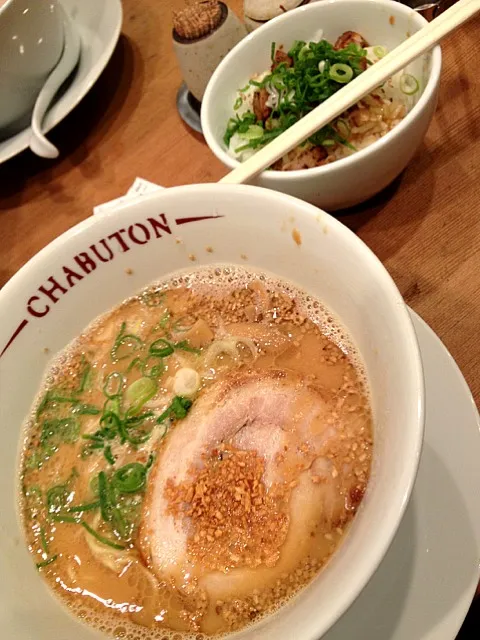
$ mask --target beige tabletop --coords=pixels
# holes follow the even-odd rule
[[[93,206],[123,194],[137,175],[166,186],[197,182],[214,182],[226,172],[200,137],[183,124],[175,110],[175,97],[181,79],[171,47],[171,10],[183,6],[184,0],[123,0],[124,16],[122,36],[109,65],[86,99],[53,132],[50,139],[61,148],[61,158],[55,162],[37,159],[27,152],[0,167],[0,287],[32,256],[68,228],[90,215]],[[395,184],[375,200],[340,218],[372,248],[393,276],[408,304],[428,322],[448,347],[466,377],[478,405],[480,398],[480,168],[480,83],[478,79],[478,52],[479,16],[443,42],[444,60],[439,104],[434,120],[416,157]],[[229,0],[229,6],[241,15],[242,0]]]

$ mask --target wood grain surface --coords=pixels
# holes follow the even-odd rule
[[[51,133],[51,139],[62,151],[58,161],[39,160],[28,151],[0,166],[0,287],[26,262],[56,236],[91,214],[93,206],[123,194],[137,175],[166,186],[218,180],[225,172],[201,138],[182,123],[175,109],[175,96],[181,79],[171,45],[171,11],[184,5],[183,0],[124,0],[124,22],[121,38],[111,60],[98,82],[77,108]],[[478,79],[478,40],[480,16],[444,41],[442,82],[438,109],[423,144],[403,175],[390,188],[370,202],[339,217],[367,243],[390,271],[406,300],[440,336],[460,366],[478,403],[480,399],[480,185],[480,83]],[[241,16],[242,0],[229,0],[228,4]]]

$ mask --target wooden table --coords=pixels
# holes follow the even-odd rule
[[[201,138],[182,123],[175,109],[175,94],[181,81],[171,45],[171,10],[183,6],[183,0],[124,0],[124,31],[112,59],[97,84],[74,112],[50,136],[62,151],[61,159],[54,162],[39,160],[27,152],[0,167],[0,287],[5,283],[26,261],[59,234],[91,214],[93,206],[123,194],[137,175],[166,186],[218,180],[225,171]],[[479,17],[445,40],[443,47],[444,63],[438,109],[421,149],[399,180],[383,194],[357,210],[341,217],[376,253],[393,276],[408,303],[428,322],[448,347],[466,377],[478,405],[480,398],[480,204],[479,200],[480,122],[480,84],[478,80],[478,49]],[[229,0],[230,7],[240,15],[242,0]]]

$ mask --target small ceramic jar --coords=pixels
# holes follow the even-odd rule
[[[271,19],[280,15],[288,11],[309,3],[310,0],[244,0],[244,18],[246,27],[250,33]]]
[[[246,28],[229,8],[222,2],[207,1],[187,6],[184,10],[174,14],[173,44],[175,53],[185,82],[190,92],[197,100],[201,101],[206,87],[211,76],[218,65],[225,56],[247,33]]]

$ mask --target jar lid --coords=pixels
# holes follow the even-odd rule
[[[256,21],[266,21],[280,15],[305,3],[305,0],[244,0],[244,15]]]
[[[226,8],[224,4],[215,0],[199,0],[173,13],[174,37],[178,36],[180,40],[190,41],[199,39],[213,32],[221,24]]]

